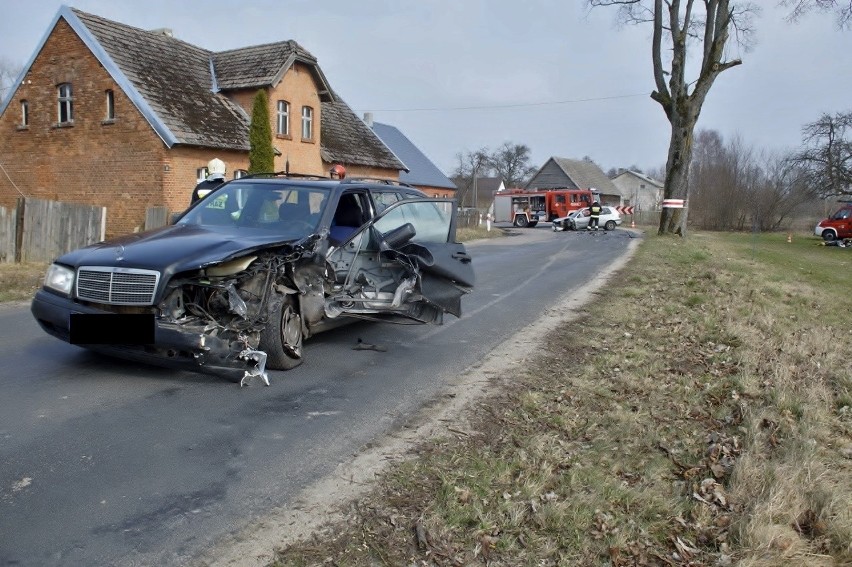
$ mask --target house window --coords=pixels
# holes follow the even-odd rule
[[[247,170],[239,169],[238,169],[234,171],[234,179],[238,179],[243,177],[247,175],[248,174]]]
[[[208,168],[206,167],[202,167],[197,169],[197,182],[199,183],[206,180],[208,173]]]
[[[313,140],[313,130],[312,126],[313,118],[313,109],[308,106],[302,106],[302,140]]]
[[[114,96],[113,90],[105,90],[106,100],[106,114],[105,119],[111,121],[115,119]]]
[[[22,99],[21,104],[21,126],[26,128],[29,124],[29,106],[28,101]]]
[[[73,104],[72,87],[70,83],[66,83],[58,85],[58,118],[60,124],[65,124],[73,122]]]
[[[280,99],[277,103],[277,126],[276,133],[280,136],[290,136],[289,125],[289,103]]]

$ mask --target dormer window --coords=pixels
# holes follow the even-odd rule
[[[66,83],[58,85],[58,120],[59,124],[69,124],[73,122],[73,104],[72,87],[70,83]]]
[[[302,140],[309,141],[313,140],[313,109],[308,106],[302,106]]]
[[[105,99],[106,109],[105,120],[110,121],[115,121],[114,90],[105,90]]]
[[[27,100],[21,100],[21,127],[29,127],[29,104]]]
[[[290,136],[289,123],[289,110],[290,106],[288,102],[280,99],[277,103],[277,124],[276,133],[277,135],[286,137]]]

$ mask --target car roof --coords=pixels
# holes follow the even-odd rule
[[[331,190],[338,188],[342,190],[355,187],[368,187],[371,191],[386,192],[399,192],[418,197],[429,197],[426,193],[409,184],[392,179],[377,178],[355,177],[339,180],[316,176],[293,174],[259,174],[255,176],[245,176],[228,182],[237,181],[245,183],[309,187],[311,186]]]

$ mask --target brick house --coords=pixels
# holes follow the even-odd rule
[[[214,53],[174,38],[169,30],[147,31],[62,6],[7,99],[0,104],[0,163],[7,174],[0,175],[0,206],[13,208],[19,196],[107,206],[107,237],[140,229],[148,207],[165,205],[173,212],[187,208],[194,185],[204,176],[206,163],[215,156],[227,163],[229,179],[248,169],[248,133],[254,96],[260,88],[268,94],[276,169],[325,176],[332,164],[344,164],[349,175],[397,178],[406,167],[333,91],[314,57],[293,40]]]

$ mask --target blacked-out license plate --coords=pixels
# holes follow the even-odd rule
[[[152,344],[155,340],[155,319],[153,314],[87,314],[71,313],[70,318],[70,343],[75,344]]]

